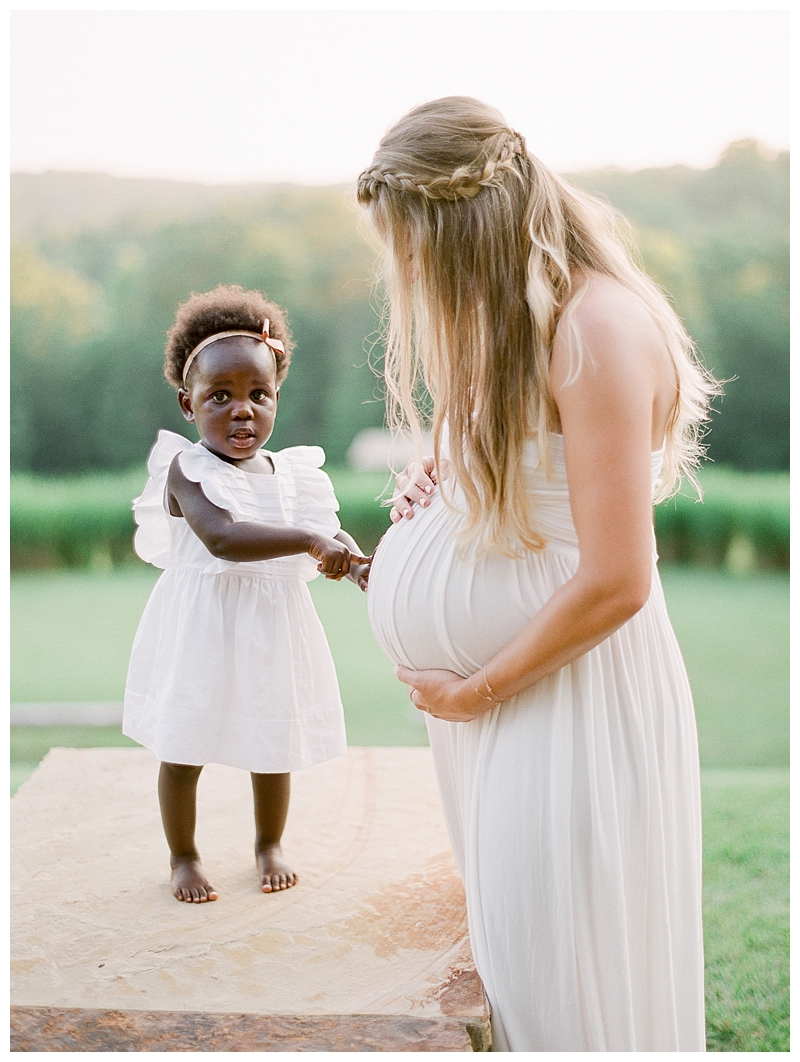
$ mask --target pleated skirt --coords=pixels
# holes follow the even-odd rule
[[[651,596],[642,610],[599,646],[516,697],[469,723],[449,723],[426,716],[446,823],[466,890],[471,947],[492,1008],[495,1049],[518,1051],[705,1051],[701,890],[701,825],[697,733],[690,689],[654,563]],[[577,568],[577,550],[556,547],[515,561],[495,555],[475,566],[460,562],[444,507],[434,505],[386,537],[373,562],[368,599],[373,632],[391,660],[416,668],[439,667],[470,675],[506,645]]]
[[[154,752],[161,761],[198,765],[215,762],[263,774],[293,771],[343,754],[346,750],[344,719],[334,664],[306,582],[230,571],[213,575],[190,567],[167,568],[156,584],[136,633],[126,684],[123,732]]]

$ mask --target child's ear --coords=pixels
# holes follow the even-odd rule
[[[281,391],[279,386],[278,388],[277,386],[275,395],[276,399],[276,403],[280,398]]]
[[[184,388],[180,388],[177,393],[178,402],[184,417],[188,422],[194,422],[195,416],[192,406],[190,393]]]

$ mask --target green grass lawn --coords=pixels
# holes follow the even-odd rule
[[[707,1045],[712,1052],[789,1051],[789,773],[786,769],[738,771],[715,770],[703,771],[704,873],[704,938],[705,944]]]
[[[142,611],[157,576],[156,570],[140,564],[102,576],[81,572],[15,574],[11,581],[11,698],[12,702],[83,701],[110,701],[122,699],[130,647]],[[422,717],[411,705],[389,662],[372,639],[367,619],[365,595],[349,582],[338,584],[317,578],[310,586],[336,662],[345,707],[349,743],[356,745],[416,745],[428,743]]]
[[[685,658],[695,696],[703,766],[710,767],[788,767],[788,578],[782,574],[761,573],[739,578],[716,570],[667,568],[662,575],[669,608]],[[129,650],[138,620],[157,573],[142,564],[101,576],[83,572],[14,574],[11,581],[11,701],[65,701],[122,700]],[[365,597],[351,583],[335,584],[318,578],[310,586],[336,659],[351,744],[425,744],[425,729],[368,630]]]
[[[788,1051],[788,578],[782,574],[757,573],[740,577],[714,570],[667,568],[662,574],[669,608],[685,658],[695,696],[703,766],[706,976],[709,1050],[715,1051]],[[16,574],[11,579],[12,640],[11,645],[12,701],[121,700],[131,638],[157,573],[142,565],[119,570],[105,576],[83,572]],[[353,586],[316,580],[311,588],[337,663],[350,744],[426,744],[425,728],[369,632],[364,596]],[[12,793],[52,745],[129,745],[117,728],[11,728]]]
[[[713,570],[674,567],[663,570],[662,579],[670,615],[682,650],[694,694],[702,762],[704,767],[789,767],[789,579],[785,573],[763,573],[739,577]]]

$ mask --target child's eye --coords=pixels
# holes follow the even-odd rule
[[[270,397],[268,392],[262,389],[258,389],[251,393],[252,400],[261,402],[266,400]]]
[[[211,395],[212,401],[217,403],[221,403],[225,402],[228,398],[227,392],[221,391],[216,392]]]

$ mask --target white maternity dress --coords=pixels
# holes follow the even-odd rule
[[[654,559],[650,600],[632,619],[589,653],[474,721],[457,724],[426,717],[448,831],[465,886],[472,950],[492,1008],[495,1050],[523,1051],[705,1051],[701,909],[701,833],[698,752],[692,699],[681,657],[669,620]],[[549,480],[539,468],[534,444],[526,456],[539,525],[549,541],[546,551],[515,560],[496,555],[475,565],[459,561],[454,543],[458,520],[436,492],[429,508],[391,527],[380,545],[371,570],[368,603],[373,633],[391,660],[416,669],[447,668],[465,676],[474,672],[510,641],[577,568],[578,546],[570,509],[561,436],[551,436],[553,475]],[[653,455],[653,483],[661,467],[661,453]]]
[[[231,512],[235,520],[301,526],[333,537],[339,530],[338,505],[329,479],[319,466],[325,461],[320,447],[298,446],[270,454],[274,475],[247,473],[179,435],[162,430],[148,460],[149,479],[142,496],[133,503],[138,527],[134,544],[139,557],[164,569],[145,608],[134,642],[126,686],[123,732],[155,753],[161,761],[197,765],[215,762],[259,773],[284,773],[346,753],[344,718],[333,661],[306,584],[317,576],[316,563],[306,554],[267,561],[237,563],[214,558],[182,517],[169,516],[164,499],[168,467],[177,453],[184,476],[199,484],[209,501]]]

